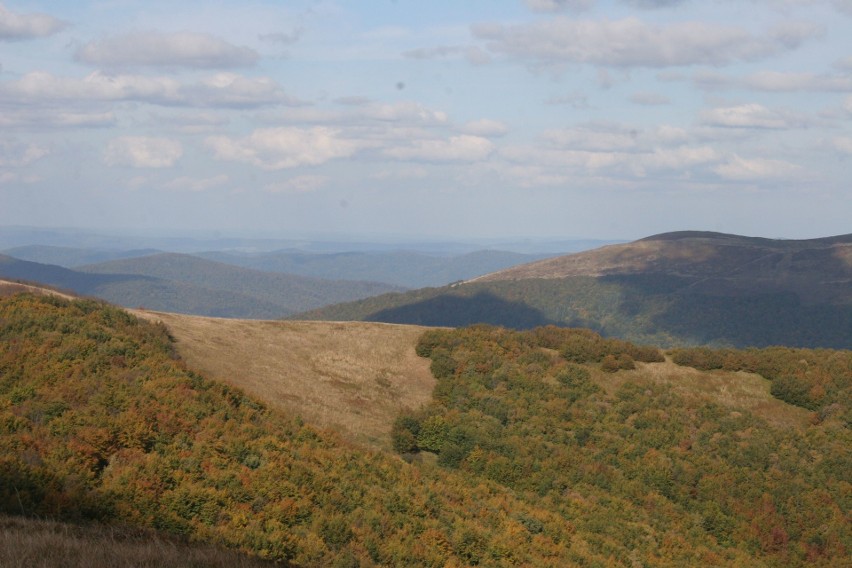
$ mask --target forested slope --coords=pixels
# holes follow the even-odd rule
[[[587,549],[585,536],[573,534],[574,526],[546,507],[530,505],[494,483],[470,482],[466,476],[414,468],[394,457],[353,447],[294,418],[277,414],[237,390],[206,379],[182,365],[164,328],[136,320],[125,312],[96,302],[21,295],[0,301],[0,511],[59,519],[93,519],[154,528],[305,566],[544,565],[602,562],[607,558]]]
[[[678,392],[676,373],[666,383],[659,380],[661,353],[581,331],[548,327],[522,333],[481,326],[459,330],[426,332],[417,350],[429,358],[438,382],[431,405],[399,417],[394,428],[394,447],[405,455],[436,454],[440,466],[513,489],[521,499],[544,505],[573,523],[578,534],[590,534],[591,549],[614,558],[620,563],[665,564],[673,561],[696,565],[838,566],[849,564],[852,544],[849,521],[852,468],[849,403],[852,378],[852,352],[796,352],[790,356],[771,350],[746,353],[726,352],[729,370],[740,369],[750,360],[761,373],[774,368],[771,391],[785,399],[789,387],[821,398],[802,402],[816,411],[807,422],[798,422],[794,411],[782,424],[775,421],[784,411],[777,403],[765,418],[717,392],[702,394],[700,387]],[[735,389],[743,376],[723,371],[723,389]],[[681,362],[699,362],[699,352],[678,352]],[[780,381],[787,383],[781,391],[774,388]]]

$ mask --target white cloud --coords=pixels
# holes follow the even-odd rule
[[[231,179],[226,174],[221,174],[216,176],[207,178],[197,178],[189,176],[181,176],[163,184],[162,187],[169,190],[180,191],[201,192],[221,186],[225,184]]]
[[[11,128],[21,127],[56,128],[81,128],[113,126],[117,122],[117,118],[113,112],[68,112],[50,108],[48,109],[21,109],[0,114],[0,127]]]
[[[25,166],[49,154],[50,153],[48,149],[32,143],[25,143],[9,140],[0,140],[0,167],[20,167]]]
[[[67,27],[66,23],[47,14],[41,13],[13,13],[0,3],[0,41],[6,41],[23,40],[49,36],[59,32]]]
[[[509,131],[505,124],[499,121],[488,119],[479,119],[481,120],[471,121],[465,124],[461,129],[462,133],[484,137],[500,137],[505,135]]]
[[[788,177],[797,173],[802,169],[798,166],[784,161],[758,158],[754,159],[746,159],[734,154],[724,163],[717,165],[713,169],[718,175],[726,179],[736,181],[756,181],[764,179],[775,179]]]
[[[683,3],[686,0],[622,0],[626,3],[644,9],[652,9],[668,7]]]
[[[595,0],[525,0],[525,3],[531,11],[548,13],[559,12],[568,10],[575,11],[581,11],[589,9],[595,2]]]
[[[224,136],[209,136],[205,141],[206,146],[212,150],[218,159],[245,162],[267,170],[275,170],[309,165],[313,166],[321,164],[333,159],[348,157],[354,154],[360,147],[359,142],[342,138],[339,130],[323,127],[303,128],[282,127],[258,129],[247,137],[236,139]]]
[[[556,130],[550,130],[543,133],[543,139],[549,144],[555,147],[574,150],[599,151],[627,150],[637,148],[638,130],[627,129],[590,126],[591,127],[578,127]]]
[[[406,51],[402,54],[405,58],[422,60],[433,59],[464,57],[467,61],[473,65],[484,65],[490,63],[491,59],[489,54],[477,46],[439,46],[428,48],[418,48]]]
[[[587,95],[579,90],[565,95],[550,97],[545,102],[546,104],[553,105],[566,105],[576,109],[588,109],[590,106]]]
[[[770,109],[758,103],[751,103],[734,106],[708,109],[701,112],[700,117],[703,124],[710,126],[737,128],[785,129],[799,127],[804,124],[804,120],[788,113]]]
[[[668,125],[662,125],[657,127],[654,134],[657,143],[665,145],[670,144],[675,144],[686,143],[689,139],[689,134],[685,129]]]
[[[399,146],[385,149],[383,153],[387,156],[402,160],[433,162],[473,162],[485,160],[493,151],[494,145],[487,139],[479,136],[467,135],[452,136],[448,139],[435,139],[417,140],[406,146]]]
[[[832,145],[834,149],[838,152],[843,154],[852,155],[852,138],[848,137],[837,137],[832,141]]]
[[[127,136],[114,139],[109,142],[104,152],[104,162],[110,166],[126,166],[138,168],[163,168],[170,167],[183,155],[183,149],[179,142],[166,138]]]
[[[390,125],[409,125],[423,127],[434,127],[447,125],[449,119],[448,115],[442,111],[430,109],[418,103],[405,101],[397,103],[373,103],[365,101],[344,110],[328,110],[315,107],[294,108],[268,114],[262,119],[274,122],[296,124],[313,124],[358,125],[367,126],[379,124]]]
[[[74,102],[83,104],[102,101],[122,102],[131,101],[168,106],[181,106],[247,108],[274,104],[297,105],[304,103],[285,94],[278,84],[268,77],[251,78],[231,73],[220,73],[206,77],[194,83],[184,84],[173,78],[164,76],[156,77],[122,74],[116,76],[95,71],[81,79],[56,76],[47,72],[35,71],[27,74],[17,80],[0,83],[0,100],[31,105],[41,102]]]
[[[329,180],[326,176],[314,175],[304,175],[274,182],[265,186],[264,191],[271,193],[287,193],[291,194],[304,193],[309,193],[317,190],[327,184]]]
[[[258,53],[249,48],[235,46],[220,38],[208,34],[184,32],[172,33],[150,32],[138,32],[88,43],[77,50],[75,59],[89,64],[110,67],[156,67],[223,68],[243,67],[254,65],[258,59]]]
[[[832,3],[837,10],[847,15],[852,16],[852,0],[833,0]]]
[[[753,35],[744,28],[695,22],[682,22],[665,25],[652,25],[632,17],[619,20],[579,20],[561,17],[548,20],[511,26],[496,24],[480,24],[472,27],[473,35],[487,42],[486,47],[491,51],[544,64],[577,63],[625,67],[658,67],[692,65],[724,65],[740,61],[751,61],[785,50],[793,49],[806,39],[821,33],[821,29],[806,25],[786,26],[761,37]]]
[[[642,92],[638,92],[631,95],[630,100],[635,104],[646,106],[654,106],[667,105],[671,104],[671,100],[664,95],[658,93]]]
[[[852,77],[845,75],[838,75],[765,71],[761,71],[742,77],[733,77],[711,72],[703,72],[695,75],[694,81],[697,86],[706,90],[733,88],[739,88],[770,92],[837,92],[852,91]]]

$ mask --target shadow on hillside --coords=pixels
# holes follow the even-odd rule
[[[702,281],[703,286],[696,286],[694,280],[664,275],[604,276],[599,281],[619,285],[622,298],[608,319],[612,324],[603,330],[604,334],[628,337],[645,334],[663,333],[673,338],[679,338],[677,342],[730,345],[739,347],[780,345],[852,349],[852,306],[840,304],[811,304],[803,302],[795,292],[768,289],[742,290],[720,279],[713,282]]]
[[[539,326],[550,325],[559,325],[559,323],[548,318],[540,311],[522,302],[510,301],[489,292],[479,292],[471,296],[464,296],[452,294],[444,294],[418,302],[393,308],[381,310],[367,316],[364,320],[391,323],[400,323],[430,326],[441,326],[458,327],[480,323],[502,326],[518,329],[528,329]]]

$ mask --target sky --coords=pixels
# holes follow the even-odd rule
[[[811,238],[852,232],[852,0],[543,0],[175,1],[150,0],[0,1],[0,225],[277,236],[366,235],[376,238],[572,238],[631,239],[674,230],[705,230],[777,238]]]

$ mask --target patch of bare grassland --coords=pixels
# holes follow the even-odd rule
[[[384,448],[390,448],[390,427],[401,409],[418,407],[429,401],[435,382],[429,370],[429,360],[417,356],[413,348],[425,327],[361,322],[303,322],[220,319],[167,313],[135,311],[136,315],[162,321],[176,339],[178,351],[189,366],[213,378],[238,387],[276,408],[299,415],[308,423],[338,430],[354,441]]]
[[[616,373],[596,373],[595,377],[599,384],[611,392],[627,381],[648,381],[655,384],[664,385],[686,400],[704,400],[728,407],[735,411],[748,411],[779,428],[805,427],[812,416],[810,411],[784,403],[770,394],[770,381],[756,374],[743,372],[714,371],[710,372],[679,366],[668,359],[661,363],[637,363],[637,369],[632,371],[620,371]]]
[[[6,516],[0,516],[0,568],[151,568],[170,567],[193,568],[258,568],[284,565],[203,544],[191,544],[147,530],[95,525],[84,526]]]

